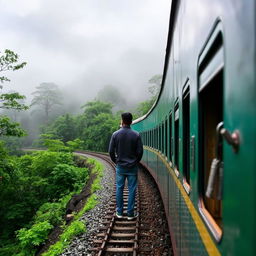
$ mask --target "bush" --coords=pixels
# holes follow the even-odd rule
[[[88,170],[84,168],[80,168],[73,166],[72,166],[65,164],[59,164],[55,167],[54,167],[50,177],[49,178],[49,183],[51,184],[49,193],[52,197],[56,197],[58,195],[64,195],[70,192],[78,189],[84,184],[87,179],[88,175]]]
[[[43,221],[45,222],[40,222],[35,224],[29,229],[23,228],[18,231],[17,232],[17,237],[20,243],[19,243],[22,249],[21,253],[23,253],[23,252],[27,255],[33,255],[37,246],[41,244],[47,237],[50,231],[53,227],[48,221]]]
[[[63,206],[60,202],[56,203],[50,203],[46,202],[48,203],[43,204],[36,213],[35,217],[34,218],[35,223],[40,222],[48,221],[50,224],[55,226],[61,223],[62,219],[63,214],[64,216],[65,210],[65,205],[63,208]]]

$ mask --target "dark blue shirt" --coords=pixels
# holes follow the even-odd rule
[[[138,164],[142,157],[143,153],[143,147],[142,143],[141,138],[138,132],[134,131],[128,126],[125,126],[113,133],[109,146],[109,154],[113,162],[115,163],[119,166],[125,168],[132,168],[136,166]]]

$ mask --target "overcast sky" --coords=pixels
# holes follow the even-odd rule
[[[13,80],[4,85],[5,89],[16,90],[25,95],[30,99],[32,91],[42,82],[53,82],[70,92],[70,97],[78,97],[87,99],[89,95],[93,95],[105,85],[110,84],[123,89],[129,96],[142,95],[147,91],[147,82],[152,76],[163,72],[171,0],[155,0],[77,0],[73,1],[67,0],[0,0],[0,52],[7,48],[18,53],[22,61],[29,62],[23,70],[4,74]]]

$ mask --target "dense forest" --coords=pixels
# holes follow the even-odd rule
[[[63,94],[59,86],[53,83],[41,83],[32,94],[33,98],[30,104],[26,104],[26,97],[14,91],[0,94],[0,202],[0,256],[16,255],[25,256],[34,255],[46,240],[48,235],[55,226],[62,226],[64,231],[61,242],[54,247],[53,251],[60,252],[71,237],[80,232],[84,232],[84,225],[76,219],[71,225],[65,226],[64,216],[67,204],[74,194],[80,193],[93,172],[100,173],[101,169],[96,162],[88,159],[82,159],[72,153],[78,149],[106,152],[111,134],[120,127],[120,112],[129,110],[133,112],[135,118],[145,114],[152,106],[159,91],[161,80],[161,75],[155,75],[149,81],[149,91],[151,96],[148,100],[138,103],[136,107],[128,105],[124,97],[115,86],[108,85],[98,92],[94,99],[83,104],[78,108],[65,105]],[[19,56],[11,50],[5,50],[0,57],[0,72],[16,71],[25,67],[27,62],[19,62]],[[7,76],[1,76],[0,80],[2,89],[9,80]],[[93,198],[86,207],[87,210],[96,203]],[[58,255],[50,252],[43,255]],[[73,108],[80,109],[76,114]]]

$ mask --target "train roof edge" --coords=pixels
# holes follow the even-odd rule
[[[177,0],[172,0],[171,3],[171,8],[169,22],[169,28],[167,38],[167,42],[165,58],[163,74],[163,76],[159,93],[157,98],[153,105],[148,112],[144,115],[136,119],[131,123],[134,124],[135,124],[147,118],[147,117],[153,110],[156,106],[161,96],[166,76],[167,69],[169,56],[170,52],[171,45],[172,41],[172,37],[173,33],[172,33],[174,25],[176,14],[177,6],[179,1]]]

